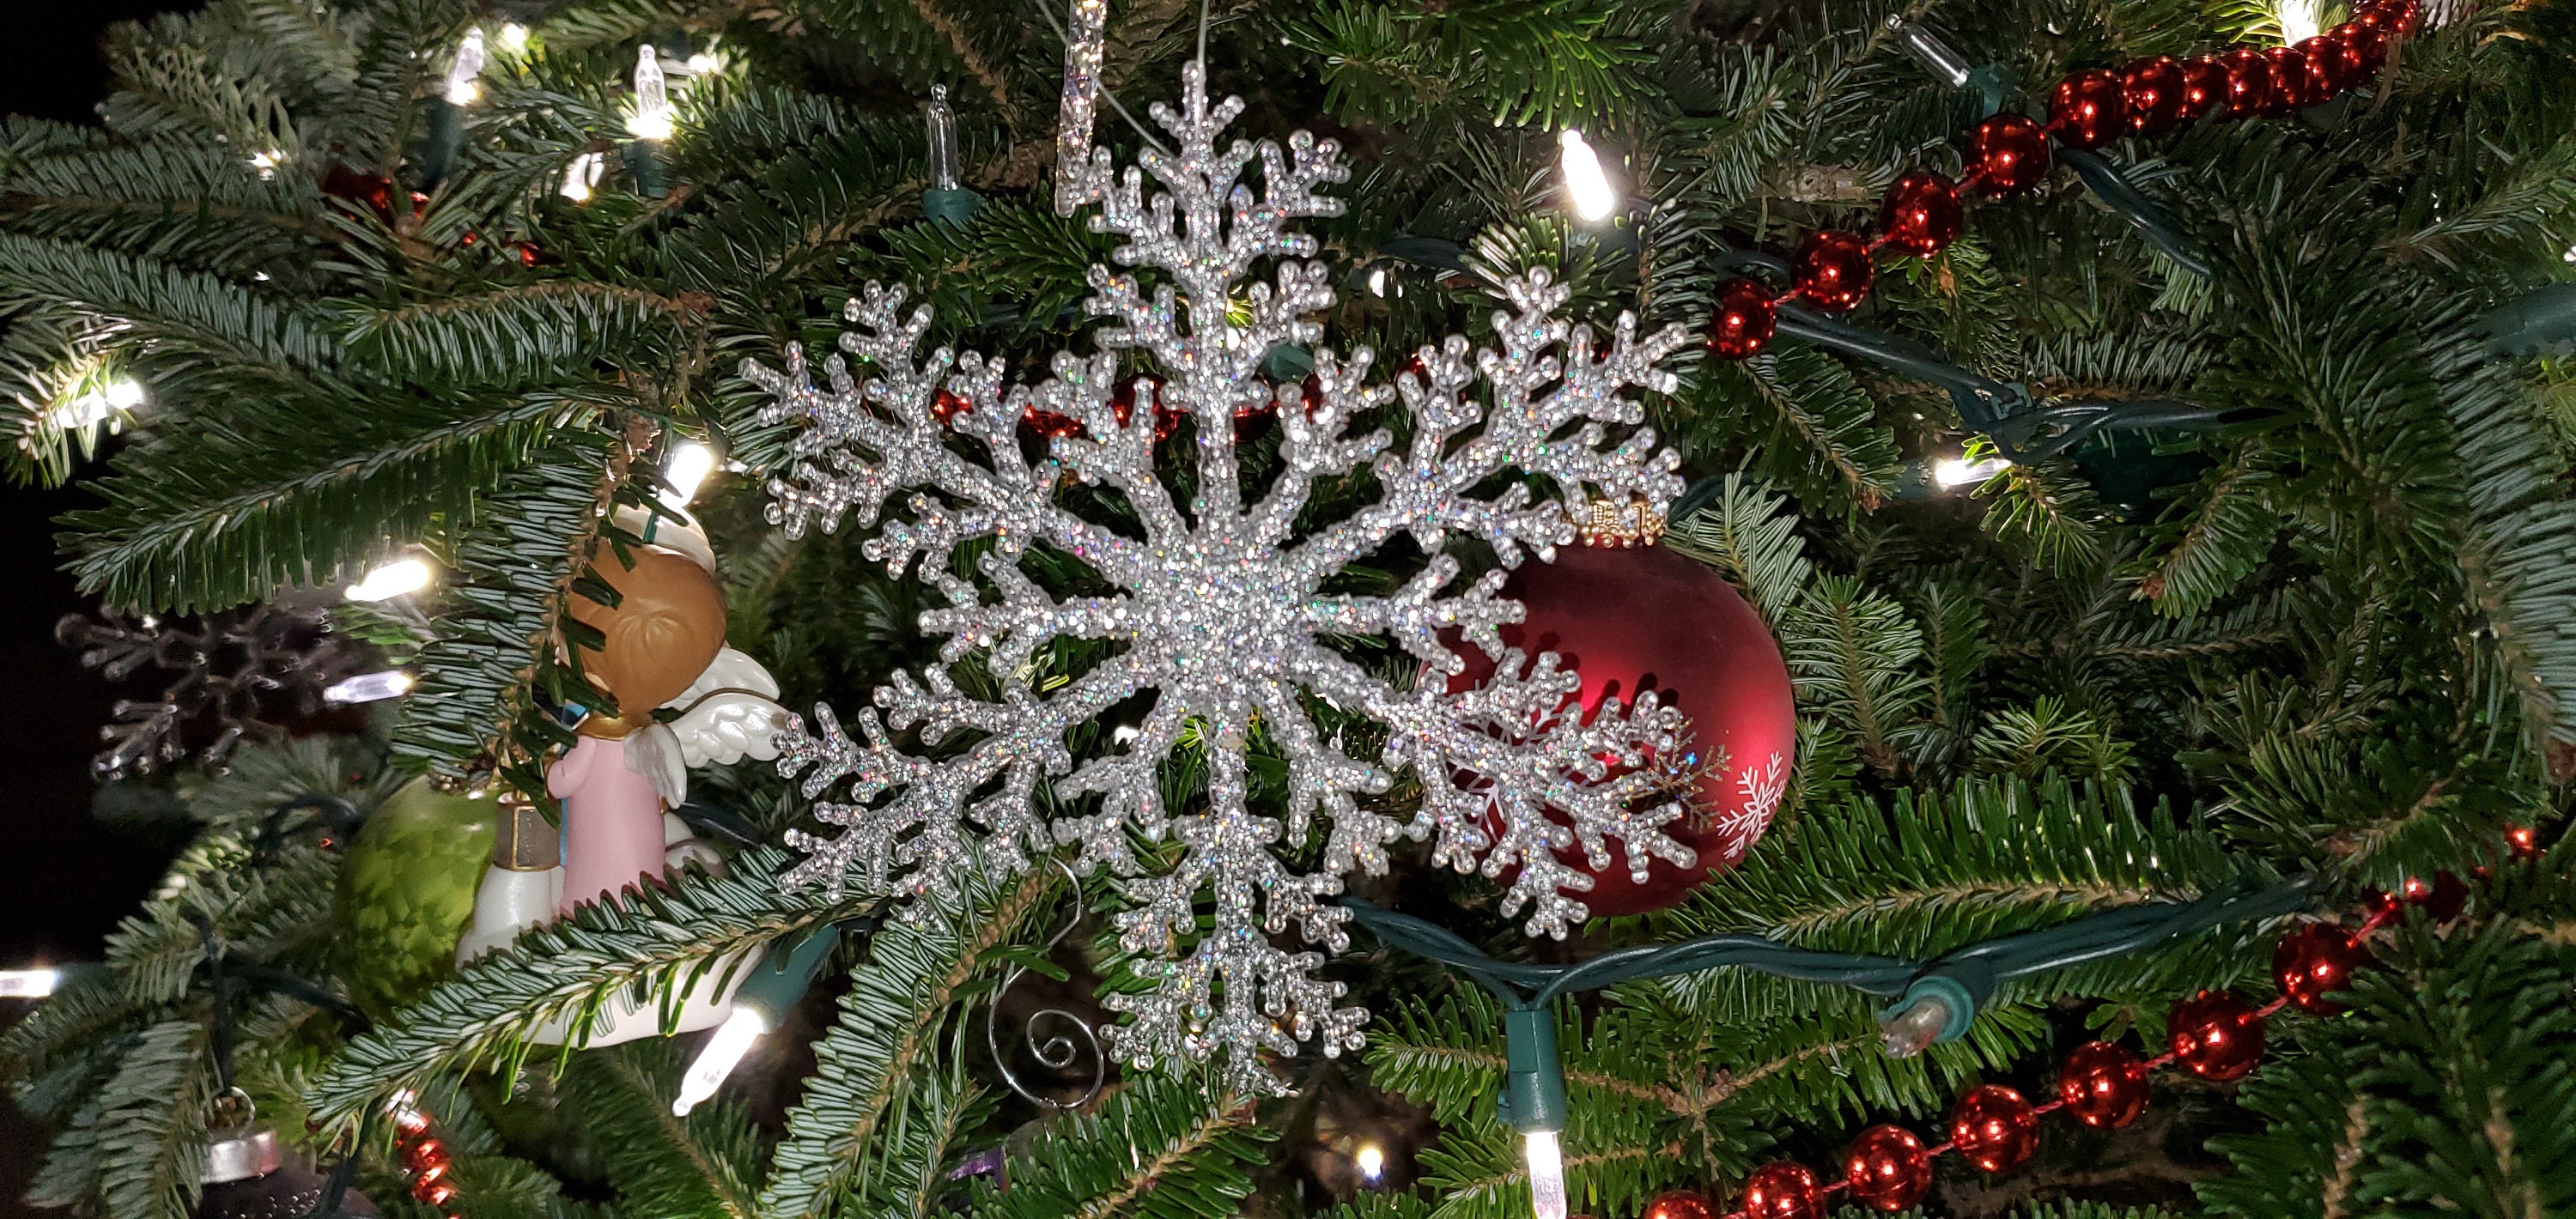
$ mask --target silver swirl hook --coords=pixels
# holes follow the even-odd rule
[[[990,1055],[1006,1086],[1022,1098],[1049,1111],[1079,1108],[1098,1096],[1106,1083],[1106,1056],[1095,1029],[1079,1015],[1065,1008],[1047,1007],[1030,1014],[1022,1036],[1026,1051],[1042,1066],[1058,1072],[1073,1066],[1087,1049],[1091,1063],[1091,1080],[1081,1096],[1071,1101],[1059,1101],[1034,1091],[1013,1071],[1008,1056],[1001,1050],[998,1025],[1002,997],[1027,973],[1026,967],[1014,964],[988,1001],[984,1031]],[[1048,860],[1073,884],[1075,899],[1068,921],[1038,950],[1041,955],[1053,951],[1074,931],[1082,919],[1079,878],[1060,857]],[[1070,1036],[1064,1031],[1040,1040],[1040,1026],[1051,1019],[1070,1026]]]

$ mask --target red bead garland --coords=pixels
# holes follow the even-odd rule
[[[2154,136],[2168,132],[2196,113],[2191,106],[2190,86],[2183,64],[2169,56],[2158,56],[2131,62],[2120,71],[2120,86],[2132,129],[2140,135]]]
[[[1716,302],[1708,328],[1706,346],[1712,354],[1728,359],[1744,359],[1757,354],[1765,348],[1776,330],[1776,299],[1763,285],[1751,279],[1739,277],[1722,282],[1716,290]]]
[[[1900,1126],[1880,1125],[1863,1130],[1845,1153],[1843,1182],[1857,1203],[1892,1214],[1913,1207],[1925,1196],[1933,1180],[1931,1153],[1917,1136]]]
[[[2029,191],[2045,178],[2052,164],[2045,128],[2026,116],[2004,112],[1987,119],[1971,130],[1967,143],[1968,184],[1996,196],[2010,196]]]
[[[1737,1213],[1752,1219],[1820,1219],[1824,1215],[1823,1192],[1814,1173],[1802,1165],[1779,1160],[1762,1166],[1748,1176],[1742,1202]]]
[[[453,1167],[452,1158],[441,1140],[433,1133],[431,1118],[418,1107],[411,1093],[405,1092],[387,1106],[395,1130],[398,1158],[409,1178],[409,1190],[415,1199],[431,1207],[444,1209],[459,1193],[457,1186],[448,1179]]]
[[[1950,1131],[1952,1143],[1966,1161],[1987,1172],[2004,1172],[2026,1163],[2037,1151],[2039,1136],[2039,1116],[2030,1103],[2015,1089],[1993,1084],[1976,1087],[1961,1097],[1952,1112]]]
[[[2145,1064],[2135,1053],[2115,1043],[2096,1041],[2082,1046],[2068,1056],[2061,1071],[2058,1096],[2065,1109],[2086,1125],[2112,1130],[2127,1126],[2142,1114],[2150,1093]]]
[[[1832,230],[1822,230],[1808,235],[1791,257],[1793,291],[1827,312],[1845,312],[1857,306],[1866,296],[1874,278],[1874,266],[1868,244],[1853,234]]]
[[[1931,258],[1956,240],[1964,227],[1964,215],[1959,188],[1942,175],[1921,169],[1904,172],[1889,188],[1880,211],[1878,244],[1920,258]]]
[[[1642,1213],[1641,1219],[1715,1219],[1717,1212],[1707,1195],[1688,1189],[1676,1189],[1664,1192],[1653,1199]]]
[[[2051,137],[2075,149],[2098,149],[2128,134],[2156,136],[2216,112],[2228,118],[2288,114],[2326,101],[2369,80],[2388,61],[2388,38],[2410,34],[2422,20],[2421,0],[2361,0],[2348,22],[2294,45],[2264,50],[2245,45],[2218,55],[2144,57],[2114,69],[2088,68],[2071,73],[2050,88],[2048,125],[2009,111],[1991,116],[1970,130],[1965,139],[1966,177],[1957,185],[1921,169],[1900,175],[1882,198],[1879,237],[1868,243],[1851,234],[1827,231],[1810,234],[1794,253],[1790,292],[1827,311],[1849,311],[1865,298],[1875,274],[1866,253],[1883,246],[1914,257],[1934,257],[1954,242],[1964,227],[1959,198],[1963,189],[2005,198],[2035,189],[2052,168]],[[1725,359],[1747,358],[1765,349],[1773,330],[1776,295],[1751,280],[1722,283],[1708,333],[1708,351]]]
[[[2148,1069],[2174,1061],[2207,1079],[2226,1081],[2247,1075],[2262,1056],[2265,1018],[2288,1005],[2326,1016],[2342,1010],[2320,996],[2343,988],[2352,971],[2372,963],[2365,941],[2412,903],[2435,907],[2467,900],[2467,887],[2455,874],[2440,871],[2432,881],[2409,877],[2397,895],[2371,893],[2366,900],[2367,917],[2350,931],[2328,922],[2311,923],[2285,937],[2276,948],[2273,967],[2283,996],[2259,1010],[2235,993],[2203,991],[2175,1006],[2167,1018],[2172,1052],[2147,1063],[2117,1044],[2097,1041],[2078,1047],[2062,1064],[2056,1102],[2036,1109],[2014,1089],[1990,1084],[1964,1094],[1953,1109],[1949,1143],[1930,1148],[1904,1127],[1880,1124],[1861,1131],[1844,1153],[1841,1179],[1816,1191],[1819,1209],[1825,1196],[1847,1190],[1853,1203],[1891,1214],[1919,1204],[1932,1183],[1934,1157],[1953,1150],[1984,1171],[2000,1172],[2026,1163],[2037,1150],[2039,1117],[2059,1107],[2090,1126],[2116,1129],[2137,1120],[2148,1099]],[[1796,1209],[1805,1196],[1796,1183],[1813,1175],[1793,1165],[1770,1164],[1748,1179],[1744,1206],[1724,1219],[1823,1213]],[[1705,1219],[1706,1197],[1685,1189],[1660,1195],[1644,1219]],[[2507,825],[2501,834],[2508,852],[2518,858],[2535,858],[2541,850],[2535,830]]]
[[[2049,103],[2050,129],[2065,144],[2087,150],[2102,147],[2130,131],[2131,123],[2120,77],[2103,69],[2085,69],[2062,79],[2052,90]]]
[[[2196,1075],[2215,1081],[2230,1081],[2248,1074],[2261,1059],[2265,1042],[2263,1017],[2243,997],[2231,991],[2205,991],[2176,1005],[2168,1016],[2169,1046],[2175,1058]]]
[[[2324,997],[2330,993],[2348,989],[2352,974],[2371,960],[2352,934],[2330,923],[2314,923],[2282,939],[2273,959],[2273,976],[2284,997],[2302,1010],[2317,1015],[2334,1015],[2344,1010],[2343,1006]]]

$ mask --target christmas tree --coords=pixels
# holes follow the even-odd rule
[[[57,1135],[31,1200],[100,1215],[1413,1217],[2576,1214],[2576,850],[2563,844],[2576,761],[2576,19],[2559,3],[1784,5],[1488,0],[1412,4],[228,0],[113,35],[117,87],[92,127],[13,119],[0,129],[0,367],[16,390],[14,475],[96,493],[61,525],[65,561],[110,619],[66,630],[113,673],[182,648],[182,681],[111,728],[102,804],[182,823],[190,845],[96,963],[0,980],[48,996],[0,1035],[0,1079]]]

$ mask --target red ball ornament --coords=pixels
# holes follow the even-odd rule
[[[932,415],[942,425],[949,425],[957,415],[971,411],[971,403],[964,397],[944,388],[934,391],[932,406]]]
[[[2409,877],[2403,882],[2401,896],[2407,904],[2420,905],[2431,915],[2436,923],[2447,923],[2459,917],[2464,911],[2470,894],[2466,885],[2454,872],[2444,870],[2436,873],[2432,881],[2428,883],[2420,877]]]
[[[1966,1161],[1987,1172],[2005,1172],[2026,1163],[2036,1152],[2039,1140],[2039,1117],[2028,1101],[2013,1089],[1999,1085],[1983,1085],[1968,1092],[1956,1103],[1951,1120],[1951,1140]]]
[[[2185,81],[2184,118],[2188,120],[2201,118],[2224,106],[2227,95],[2227,74],[2222,59],[2213,55],[2200,55],[2184,60],[2182,65]]]
[[[1844,1180],[1855,1202],[1889,1214],[1915,1206],[1927,1193],[1933,1178],[1933,1164],[1925,1146],[1914,1133],[1894,1125],[1877,1125],[1861,1132],[1844,1155]]]
[[[2087,1125],[2114,1130],[2132,1123],[2143,1111],[2150,1093],[2147,1071],[2138,1055],[2115,1043],[2096,1041],[2083,1045],[2069,1055],[2062,1068],[2059,1083],[2059,1097],[2068,1112]]]
[[[1123,427],[1128,421],[1134,409],[1140,383],[1151,386],[1154,398],[1154,438],[1157,443],[1168,438],[1177,428],[1183,416],[1182,412],[1163,405],[1163,391],[1168,382],[1161,375],[1147,374],[1122,381],[1113,389],[1112,404],[1116,421]]]
[[[2103,147],[2131,129],[2126,100],[2118,75],[2104,69],[2086,69],[2070,75],[2053,86],[2049,102],[2050,128],[2060,141],[2085,150]]]
[[[2236,1080],[2249,1073],[2262,1057],[2265,1037],[2264,1022],[2245,999],[2231,991],[2205,991],[2175,1006],[2168,1017],[2169,1046],[2176,1058],[2195,1074],[2214,1081]]]
[[[2371,959],[2352,934],[2330,923],[2313,923],[2283,938],[2273,957],[2273,976],[2283,995],[2301,1010],[2318,1015],[2334,1015],[2345,1009],[2326,997],[2329,993],[2348,989],[2352,973]]]
[[[1913,169],[1901,175],[1886,191],[1879,218],[1880,243],[1917,258],[1931,258],[1957,239],[1965,221],[1958,187],[1938,173]]]
[[[2246,118],[2260,113],[2272,102],[2274,91],[2272,64],[2260,49],[2241,47],[2226,53],[2221,60],[2226,88],[2222,113],[2229,118]]]
[[[356,170],[344,165],[334,164],[322,181],[322,190],[326,195],[365,205],[391,221],[393,181],[384,175]]]
[[[2286,116],[2317,102],[2304,58],[2297,49],[2289,47],[2274,47],[2263,52],[2272,69],[2272,94],[2262,113],[2274,117]]]
[[[1742,1202],[1736,1213],[1748,1219],[1821,1219],[1824,1213],[1822,1192],[1815,1174],[1803,1165],[1779,1160],[1762,1166],[1748,1176]]]
[[[2183,65],[2169,55],[2134,61],[2123,68],[2120,75],[2120,87],[2132,128],[2140,134],[2152,136],[2169,131],[2180,125],[2188,115],[2189,85]]]
[[[2024,115],[2006,113],[1987,118],[1970,132],[1966,157],[1969,184],[1997,196],[2017,195],[2034,187],[2045,177],[2052,163],[2045,130],[2037,122]]]
[[[1644,884],[1633,882],[1625,852],[1613,846],[1609,867],[1595,872],[1576,847],[1558,852],[1561,862],[1592,877],[1593,887],[1579,896],[1594,917],[1637,914],[1675,906],[1714,873],[1737,863],[1763,833],[1783,796],[1795,757],[1795,725],[1789,676],[1778,645],[1757,613],[1725,580],[1703,565],[1660,546],[1621,549],[1578,545],[1559,547],[1554,563],[1524,562],[1504,589],[1526,607],[1525,621],[1500,628],[1502,640],[1530,656],[1554,650],[1581,679],[1575,698],[1588,720],[1612,694],[1629,704],[1647,687],[1690,718],[1690,752],[1680,759],[1651,759],[1650,764],[1699,774],[1686,814],[1662,830],[1699,857],[1687,870],[1652,858]],[[1474,688],[1496,671],[1482,650],[1451,638],[1466,667],[1447,682],[1452,692]]]
[[[1737,277],[1723,282],[1717,287],[1715,307],[1708,327],[1706,345],[1709,352],[1724,359],[1745,359],[1757,354],[1766,348],[1776,329],[1776,299],[1763,284],[1749,278]]]
[[[1794,251],[1791,259],[1794,291],[1821,309],[1838,313],[1855,307],[1866,297],[1874,277],[1874,266],[1868,245],[1858,237],[1847,232],[1824,230],[1812,233]]]
[[[1657,1195],[1641,1214],[1641,1219],[1716,1219],[1717,1213],[1709,1198],[1695,1190],[1675,1189]]]
[[[2423,9],[2418,0],[2380,0],[2369,9],[2379,17],[2379,27],[2396,37],[2410,36],[2419,29]]]

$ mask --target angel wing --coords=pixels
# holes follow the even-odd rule
[[[775,701],[780,688],[770,673],[749,655],[727,645],[688,689],[665,705],[683,713],[668,725],[677,738],[686,768],[737,761],[747,757],[769,761],[777,756],[776,736],[786,728],[787,712]]]

